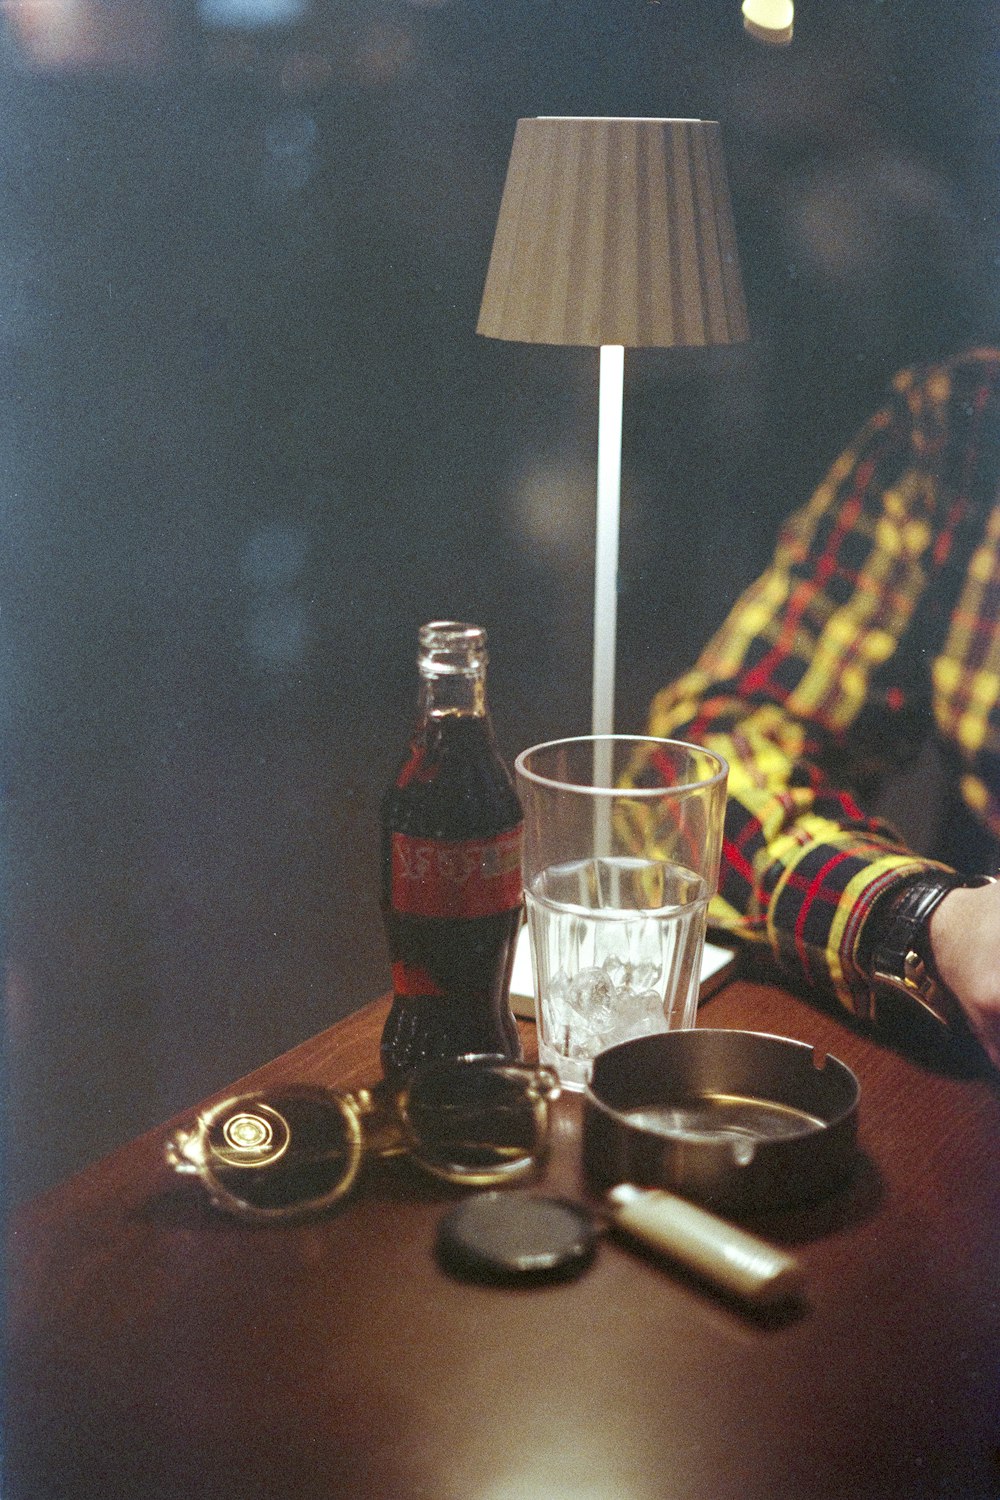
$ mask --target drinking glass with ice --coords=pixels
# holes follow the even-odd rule
[[[634,1036],[694,1025],[708,902],[718,880],[727,768],[717,755],[682,742],[627,736],[602,736],[552,742],[525,751],[516,761],[518,788],[525,811],[524,884],[536,987],[539,1058],[556,1069],[565,1087],[584,1087],[597,1052]]]

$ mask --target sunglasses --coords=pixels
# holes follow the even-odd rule
[[[494,1187],[522,1180],[539,1169],[547,1151],[550,1105],[560,1094],[559,1080],[551,1069],[510,1062],[497,1055],[474,1055],[423,1065],[414,1070],[401,1088],[389,1090],[383,1085],[348,1093],[309,1085],[289,1085],[229,1098],[199,1114],[191,1124],[177,1129],[165,1143],[165,1159],[174,1172],[198,1178],[214,1207],[257,1222],[278,1221],[321,1211],[347,1195],[367,1158],[406,1155],[422,1170],[446,1182],[475,1188]]]

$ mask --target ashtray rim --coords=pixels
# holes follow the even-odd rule
[[[772,1043],[803,1060],[808,1053],[817,1072],[823,1072],[830,1065],[852,1095],[840,1109],[823,1118],[816,1125],[782,1137],[785,1141],[798,1140],[831,1128],[850,1118],[857,1110],[861,1094],[860,1082],[852,1069],[834,1054],[810,1043],[778,1034],[738,1028],[693,1027],[671,1032],[654,1033],[620,1042],[598,1054],[593,1061],[595,1071],[601,1058],[619,1054],[626,1050],[651,1050],[664,1047],[683,1048],[694,1044],[678,1039],[694,1037],[747,1038],[755,1042]],[[627,1129],[641,1131],[663,1139],[692,1140],[692,1133],[667,1129],[650,1131],[633,1121],[621,1107],[610,1103],[593,1089],[593,1071],[584,1088],[585,1101],[595,1105]],[[759,1100],[763,1103],[780,1103],[766,1093],[745,1096]],[[679,1096],[675,1103],[706,1096],[693,1093]],[[644,1106],[639,1101],[627,1107],[630,1111]],[[771,1144],[765,1138],[761,1145]]]
[[[809,1043],[771,1033],[732,1028],[700,1027],[633,1038],[599,1053],[584,1093],[584,1164],[587,1181],[605,1191],[614,1182],[633,1181],[646,1186],[664,1186],[715,1206],[790,1204],[822,1196],[846,1178],[856,1157],[857,1115],[862,1086],[853,1070],[832,1052]],[[708,1080],[711,1050],[699,1070],[691,1066],[692,1081],[715,1085],[652,1096],[645,1082],[659,1055],[670,1068],[668,1053],[678,1057],[687,1049],[731,1049],[744,1041],[752,1049],[763,1049],[773,1065],[776,1054],[789,1070],[790,1082],[803,1078],[803,1065],[829,1077],[830,1102],[796,1099],[792,1089],[776,1092],[766,1075],[760,1088],[749,1087],[745,1079],[732,1078],[732,1093],[742,1099],[800,1110],[816,1121],[801,1129],[772,1135],[708,1130],[704,1133],[654,1128],[628,1115],[649,1105],[669,1108],[725,1091],[717,1078]],[[627,1103],[608,1101],[601,1093],[601,1072],[631,1054],[644,1056],[634,1095]],[[753,1142],[745,1156],[736,1141]],[[752,1050],[743,1067],[753,1064]],[[716,1072],[725,1065],[716,1058]],[[616,1091],[622,1093],[619,1074]]]

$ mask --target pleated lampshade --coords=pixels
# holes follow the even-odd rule
[[[739,343],[748,337],[747,318],[719,128],[717,122],[665,119],[541,117],[518,120],[476,332],[491,338],[544,344],[641,347],[700,346]]]
[[[743,0],[742,9],[745,29],[760,40],[775,46],[783,46],[792,42],[794,27],[794,9],[793,0]]]

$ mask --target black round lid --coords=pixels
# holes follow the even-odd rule
[[[587,1211],[561,1199],[507,1192],[485,1192],[464,1201],[442,1219],[438,1233],[438,1249],[441,1260],[448,1270],[483,1280],[502,1281],[540,1280],[575,1275],[586,1266],[593,1254],[598,1229]]]

